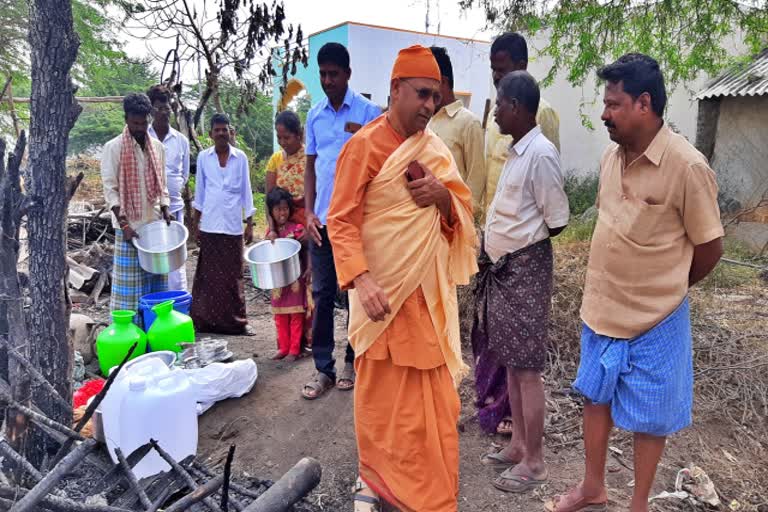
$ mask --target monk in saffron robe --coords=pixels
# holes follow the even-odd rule
[[[350,290],[349,339],[355,350],[357,379],[353,397],[360,472],[355,497],[355,511],[379,510],[379,506],[391,506],[405,512],[453,512],[457,511],[459,452],[457,424],[461,404],[455,387],[468,370],[461,357],[456,286],[466,284],[476,270],[476,236],[473,222],[471,192],[461,178],[448,147],[426,127],[439,101],[440,70],[429,49],[416,45],[400,51],[392,72],[389,111],[361,129],[347,142],[338,159],[334,191],[329,210],[328,225],[340,287]],[[423,172],[406,172],[415,160]]]

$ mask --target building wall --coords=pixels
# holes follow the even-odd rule
[[[747,97],[723,98],[721,102],[712,166],[718,175],[721,191],[726,197],[736,199],[744,209],[756,205],[768,190],[768,97]]]
[[[489,43],[464,40],[442,36],[351,24],[349,28],[349,44],[352,72],[351,86],[358,92],[371,94],[371,100],[382,106],[386,106],[389,94],[390,73],[399,49],[418,44],[424,46],[440,46],[446,48],[451,59],[454,72],[454,90],[472,93],[469,108],[479,117],[483,115],[488,88],[487,83],[489,72]]]

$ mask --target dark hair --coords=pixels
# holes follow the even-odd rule
[[[289,214],[292,215],[294,211],[293,198],[289,191],[280,187],[275,187],[266,195],[266,202],[269,216],[270,215],[271,217],[273,208],[279,205],[282,201],[286,201],[289,207]]]
[[[147,95],[140,93],[133,93],[125,96],[123,100],[123,107],[125,115],[138,115],[149,116],[152,110],[152,105]]]
[[[213,129],[214,125],[219,124],[224,124],[228,126],[231,125],[230,120],[228,115],[224,113],[216,113],[211,117],[210,124],[210,129]]]
[[[346,47],[339,43],[335,42],[329,42],[321,47],[318,53],[317,59],[318,65],[329,64],[334,64],[345,70],[350,70],[350,56]]]
[[[146,93],[152,105],[157,101],[170,103],[171,99],[171,93],[168,87],[162,84],[160,85],[156,85],[151,87]]]
[[[622,83],[623,90],[635,100],[644,93],[648,93],[651,98],[652,109],[659,117],[663,117],[664,110],[667,102],[667,97],[663,75],[657,61],[649,56],[638,53],[630,53],[624,55],[614,62],[601,68],[597,74],[600,79],[615,84]]]
[[[491,49],[491,56],[502,51],[507,52],[512,61],[517,62],[521,62],[522,61],[527,63],[528,59],[528,52],[526,40],[523,36],[516,32],[506,32],[495,39],[492,44]]]
[[[446,48],[433,46],[430,49],[439,67],[442,76],[448,79],[449,86],[452,91],[454,87],[454,78],[452,64]]]
[[[514,99],[523,105],[531,114],[536,115],[540,101],[540,91],[536,80],[526,71],[521,70],[512,72],[503,77],[500,82],[498,88],[498,94],[508,101]]]
[[[301,136],[301,122],[298,116],[294,111],[286,110],[281,112],[276,116],[275,125],[277,128],[277,125],[281,125],[285,128],[290,132],[299,137]]]

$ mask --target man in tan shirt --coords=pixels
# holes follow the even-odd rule
[[[491,47],[490,62],[494,87],[498,87],[501,78],[514,71],[527,70],[528,60],[528,52],[526,40],[523,36],[515,32],[506,32],[494,40]],[[486,157],[487,179],[485,197],[484,210],[488,208],[495,195],[496,187],[507,159],[510,145],[514,142],[511,136],[501,134],[497,124],[491,120],[486,122]],[[560,148],[559,131],[559,116],[551,106],[542,97],[539,107],[536,120],[546,138],[550,140],[559,152]]]
[[[442,78],[440,88],[442,101],[437,107],[437,112],[432,118],[428,126],[448,147],[453,156],[461,176],[472,192],[473,206],[476,218],[483,209],[485,199],[486,173],[484,149],[484,135],[480,119],[464,106],[461,100],[455,97],[452,63],[446,49],[441,47],[430,47],[431,51],[440,68]]]
[[[585,396],[584,435],[586,454],[586,474],[580,486],[551,504],[554,511],[604,510],[608,500],[604,480],[608,441],[613,425],[634,433],[635,482],[630,512],[647,512],[649,495],[667,436],[690,425],[692,418],[693,386],[692,342],[687,294],[690,287],[705,277],[715,266],[722,254],[723,229],[720,222],[715,176],[705,159],[689,142],[666,126],[662,118],[666,101],[663,76],[655,59],[639,54],[628,54],[597,72],[605,83],[603,120],[614,143],[602,157],[598,204],[599,217],[593,236],[581,314],[584,323],[580,366],[574,387]]]

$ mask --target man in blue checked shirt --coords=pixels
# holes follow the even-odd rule
[[[302,395],[307,399],[315,399],[335,385],[342,390],[351,390],[354,386],[354,353],[351,346],[347,344],[344,369],[337,379],[333,354],[335,344],[334,335],[334,302],[337,291],[337,279],[332,248],[326,226],[328,209],[333,191],[337,158],[343,146],[361,127],[381,115],[381,108],[348,87],[351,75],[350,58],[347,49],[339,43],[327,43],[320,50],[317,58],[320,71],[321,84],[326,96],[308,112],[306,124],[306,150],[307,160],[305,174],[306,221],[310,240],[313,297],[315,305],[313,329],[313,355],[318,373],[302,390]]]

